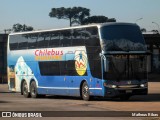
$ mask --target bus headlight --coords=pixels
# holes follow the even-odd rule
[[[104,86],[110,88],[116,88],[118,86],[116,85],[110,85],[112,84],[106,85],[108,84],[104,83]]]
[[[147,83],[142,83],[144,84],[140,84],[140,88],[141,86],[143,88],[148,86]]]
[[[117,86],[116,85],[112,85],[112,88],[116,88]]]

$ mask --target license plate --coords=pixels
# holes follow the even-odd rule
[[[132,93],[132,90],[126,90],[126,93]]]

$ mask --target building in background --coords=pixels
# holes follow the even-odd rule
[[[143,34],[144,36],[144,38],[146,42],[148,51],[151,52],[151,55],[148,56],[148,68],[149,72],[151,72],[160,73],[160,34]]]
[[[0,34],[0,83],[7,83],[7,44],[8,34]]]

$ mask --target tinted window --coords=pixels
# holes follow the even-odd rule
[[[72,46],[84,46],[85,42],[85,37],[82,35],[85,33],[85,29],[75,29],[71,32],[73,32],[72,37],[73,41],[72,39]]]
[[[43,32],[45,33],[39,33],[37,43],[38,48],[43,48],[48,47],[49,41],[51,37],[50,35],[52,35],[48,32]]]
[[[49,61],[47,62],[39,62],[39,66],[41,75],[44,76],[42,75],[46,76],[59,75],[60,75],[60,66],[59,61]]]
[[[17,50],[18,48],[19,39],[19,35],[12,35],[11,34],[9,43],[10,45],[10,50]]]
[[[67,62],[67,66],[66,64],[67,68],[67,75],[70,76],[79,76],[76,71],[75,66],[75,60],[70,60],[68,61]]]
[[[28,47],[28,41],[26,37],[24,36],[26,35],[17,35],[19,36],[18,40],[19,38],[19,43],[18,47],[19,51],[21,49],[27,49]]]
[[[63,30],[47,32],[33,33],[24,34],[20,35],[11,35],[10,38],[10,49],[13,50],[30,49],[40,48],[57,47],[62,47],[79,46],[84,46],[95,47],[100,46],[99,42],[98,31],[97,27],[90,27],[88,28],[80,28],[68,30]]]
[[[33,33],[31,34],[26,34],[26,38],[28,39],[28,49],[32,49],[37,48],[37,45],[38,33]]]
[[[101,51],[100,42],[98,32],[98,28],[96,27],[88,27],[90,28],[86,28],[86,32],[84,34],[86,40],[85,41],[87,53],[88,56],[89,66],[91,70],[91,75],[96,78],[101,78],[99,79],[103,78],[100,76],[102,76],[101,69],[101,60],[99,55]]]
[[[39,62],[40,75],[41,74],[43,76],[53,76],[51,75],[61,76],[65,75],[72,76],[79,76],[76,71],[75,66],[75,60],[70,60],[68,61],[55,61]],[[86,76],[87,74],[87,70],[86,73],[83,75]]]
[[[60,33],[56,31],[55,32],[51,32],[51,38],[49,42],[49,47],[59,47],[60,43]]]
[[[61,31],[60,34],[60,46],[64,47],[71,46],[72,39],[71,38],[71,34],[70,30],[63,30],[65,31]]]
[[[66,61],[59,61],[60,65],[60,75],[67,75],[67,67],[66,69],[67,65],[66,67]]]
[[[138,26],[134,25],[108,25],[110,26],[105,26],[101,28],[101,34],[103,41],[103,49],[106,51],[138,51],[136,50],[141,51],[146,50],[145,45],[145,43],[142,35],[140,30]]]
[[[101,65],[101,61],[99,56],[99,59],[91,60],[90,63],[91,69],[91,73],[93,77],[101,79],[102,78]]]
[[[86,46],[100,46],[100,44],[98,32],[98,28],[96,27],[88,27],[90,28],[86,28],[85,36],[86,40]]]

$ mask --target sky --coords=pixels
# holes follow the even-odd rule
[[[14,24],[18,23],[23,24],[25,24],[29,26],[33,26],[35,30],[44,29],[50,29],[68,27],[69,25],[69,20],[64,20],[60,19],[52,18],[49,17],[49,13],[51,10],[51,8],[68,7],[80,6],[83,7],[90,9],[90,12],[91,16],[94,15],[103,15],[109,18],[114,18],[119,22],[124,22],[137,23],[141,28],[145,28],[149,31],[154,29],[155,30],[159,29],[160,23],[160,0],[1,0],[0,3],[0,33],[4,33],[4,29],[11,29],[13,25]],[[154,22],[156,23],[151,23]]]

